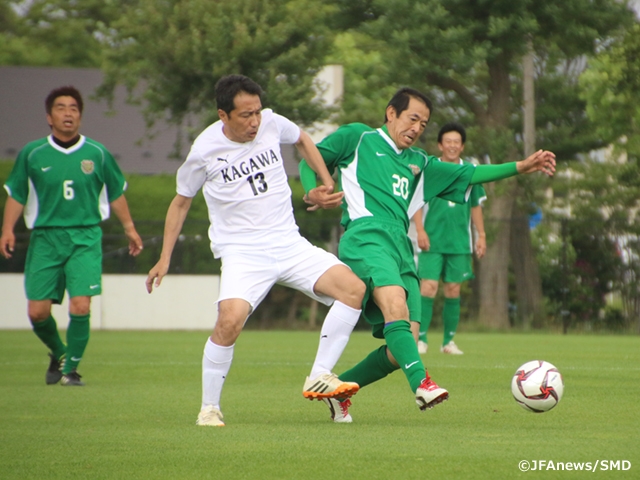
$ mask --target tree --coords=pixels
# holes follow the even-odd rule
[[[109,28],[112,22],[120,16],[124,6],[133,4],[136,0],[34,0],[27,2],[0,0],[0,64],[9,65],[97,67],[101,65],[105,48],[101,31]]]
[[[567,61],[593,52],[597,42],[628,20],[629,12],[625,6],[613,0],[570,0],[563,2],[539,1],[501,2],[479,2],[471,0],[362,0],[355,2],[339,0],[345,18],[352,22],[351,27],[372,37],[386,40],[385,59],[393,73],[393,84],[409,84],[429,91],[442,111],[438,118],[457,118],[476,126],[470,133],[477,153],[488,155],[495,164],[518,159],[521,95],[517,88],[521,57],[525,53],[528,39],[532,39],[539,60],[539,74],[551,72]],[[490,245],[478,276],[481,293],[480,320],[485,325],[500,328],[508,328],[508,257],[503,253],[510,250],[511,224],[518,185],[514,179],[489,186],[490,203],[484,212],[488,220]],[[572,112],[561,112],[555,123],[565,123],[565,132],[572,130],[567,115]],[[551,75],[559,84],[563,81],[557,75]],[[555,145],[546,143],[545,147],[553,149]],[[562,92],[569,91],[565,82]]]
[[[118,83],[126,85],[133,100],[143,104],[149,123],[159,117],[168,116],[170,121],[180,123],[188,113],[199,115],[206,123],[216,118],[214,83],[222,76],[231,73],[245,74],[255,80],[267,91],[266,104],[295,121],[307,126],[326,114],[322,104],[315,99],[316,91],[313,87],[314,76],[324,64],[324,57],[332,42],[332,33],[326,25],[328,16],[333,11],[331,7],[313,0],[280,0],[267,2],[262,0],[212,1],[203,0],[141,0],[127,9],[106,35],[112,49],[105,65],[106,78],[100,94],[109,97]]]
[[[587,115],[597,125],[599,135],[603,138],[615,143],[619,149],[626,152],[634,158],[640,157],[640,106],[638,102],[640,98],[640,67],[637,62],[640,57],[640,24],[636,23],[629,29],[625,31],[613,42],[590,61],[587,69],[581,77],[582,97],[587,101]]]
[[[611,192],[607,192],[609,197],[615,194],[614,217],[618,221],[606,231],[619,238],[623,252],[624,264],[623,273],[618,282],[618,287],[622,295],[626,317],[637,321],[637,329],[640,333],[640,230],[637,226],[636,218],[640,209],[640,162],[640,68],[637,60],[640,54],[640,24],[636,23],[630,28],[621,32],[615,40],[603,46],[597,56],[590,60],[588,67],[581,77],[582,98],[586,101],[588,117],[597,125],[597,132],[601,138],[611,142],[614,147],[612,156],[628,160],[607,174],[617,186]]]
[[[560,217],[565,228],[563,242],[571,247],[566,266],[556,261],[553,266],[544,250],[556,248],[559,241],[556,235],[549,234],[543,229],[538,233],[542,267],[545,271],[546,294],[552,302],[564,302],[570,323],[585,322],[595,323],[605,310],[605,294],[612,292],[621,292],[627,319],[638,319],[637,303],[640,298],[638,279],[640,226],[637,225],[637,216],[640,209],[640,185],[636,163],[623,161],[620,157],[610,155],[605,159],[595,159],[585,158],[581,161],[562,166],[554,187],[554,198],[547,210],[547,217],[552,218],[561,212]]]

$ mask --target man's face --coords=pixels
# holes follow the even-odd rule
[[[245,92],[241,92],[234,97],[234,109],[228,114],[222,110],[218,110],[218,114],[224,125],[223,130],[226,137],[235,142],[240,143],[244,143],[253,141],[257,134],[261,121],[261,113],[262,107],[259,95],[252,95]]]
[[[413,97],[411,97],[407,108],[398,116],[393,106],[387,107],[387,127],[389,134],[399,149],[406,149],[413,145],[424,131],[430,118],[430,112],[427,106],[421,101]]]
[[[51,113],[47,115],[47,121],[52,130],[52,134],[57,138],[63,141],[71,140],[77,136],[81,122],[81,115],[78,104],[74,98],[70,96],[60,96],[55,99],[51,109]]]
[[[441,160],[452,163],[458,163],[465,146],[462,142],[462,138],[459,132],[455,131],[450,131],[442,135],[441,142],[438,143],[438,147],[442,153]]]

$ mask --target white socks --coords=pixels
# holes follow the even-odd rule
[[[321,331],[319,345],[314,363],[309,378],[314,379],[321,375],[332,371],[343,352],[348,342],[349,337],[355,326],[360,316],[361,310],[354,309],[336,300],[325,318]]]
[[[205,345],[202,363],[202,408],[209,405],[219,408],[221,392],[227,375],[228,375],[233,357],[234,345],[225,347],[214,344],[209,337]]]

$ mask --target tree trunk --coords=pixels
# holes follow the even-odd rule
[[[509,246],[510,242],[511,221],[514,193],[516,186],[514,179],[500,181],[501,187],[505,187],[506,192],[501,195],[489,195],[489,204],[485,211],[486,216],[485,223],[489,241],[486,255],[479,264],[478,281],[480,296],[479,323],[493,329],[508,329],[510,325],[508,313],[508,304],[509,300],[508,287]],[[495,192],[495,188],[487,186],[489,190]]]
[[[519,203],[517,198],[521,198],[522,189],[518,188],[513,209],[513,218],[511,232],[511,260],[514,273],[517,299],[517,315],[525,329],[531,327],[542,328],[544,321],[543,297],[540,274],[531,242],[528,216]]]

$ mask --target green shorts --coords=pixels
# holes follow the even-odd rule
[[[407,294],[407,303],[410,314],[410,321],[420,322],[420,302],[419,279],[417,275],[411,242],[403,225],[390,222],[385,222],[371,218],[362,218],[351,223],[339,243],[339,258],[350,267],[353,271],[368,286],[363,302],[363,316],[372,327],[373,337],[383,338],[384,318],[380,310],[373,300],[373,291],[374,287],[393,286],[402,286]]]
[[[445,283],[461,283],[474,278],[472,266],[472,259],[471,254],[446,254],[427,252],[420,252],[418,259],[418,272],[420,279],[434,280],[438,281],[441,277]]]
[[[101,295],[102,250],[102,229],[98,226],[91,227],[57,228],[37,228],[32,231],[25,266],[25,292],[28,300],[51,300],[55,303],[61,303],[66,288],[70,297],[83,296]]]

